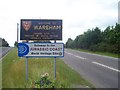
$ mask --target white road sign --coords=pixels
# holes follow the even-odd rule
[[[64,44],[62,43],[19,43],[18,46],[18,56],[22,57],[26,56],[27,57],[63,57],[64,55]]]

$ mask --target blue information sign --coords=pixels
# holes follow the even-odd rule
[[[18,43],[18,56],[21,57],[27,55],[29,52],[29,46],[27,44],[23,43]]]

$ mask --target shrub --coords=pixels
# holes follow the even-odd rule
[[[91,45],[89,49],[92,51],[98,51],[98,46],[96,45],[92,45],[92,47]]]
[[[32,88],[64,88],[65,86],[61,84],[61,83],[56,80],[50,80],[48,76],[50,75],[47,73],[46,73],[42,75],[41,76],[40,80],[36,80],[32,82]]]

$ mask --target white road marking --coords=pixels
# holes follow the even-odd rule
[[[94,64],[104,67],[117,72],[120,72],[120,70],[114,68],[100,63],[96,62],[91,62]],[[76,57],[80,59],[87,60],[86,58],[72,54],[73,53],[64,52],[72,56]]]
[[[75,57],[79,58],[80,59],[84,59],[85,61],[86,58],[79,56],[75,55],[71,53],[65,52],[66,53]]]
[[[96,62],[91,62],[94,64],[104,67],[117,72],[120,72],[120,70],[116,69],[106,65]]]

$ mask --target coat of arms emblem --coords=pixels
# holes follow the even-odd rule
[[[25,30],[28,31],[30,29],[31,25],[31,21],[22,21],[22,25]]]

